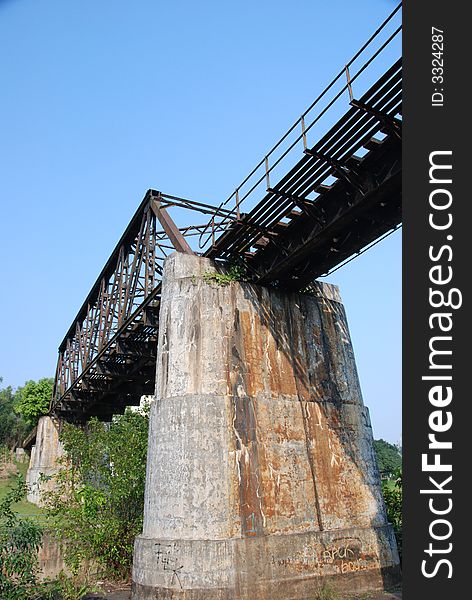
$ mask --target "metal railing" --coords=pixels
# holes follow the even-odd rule
[[[251,199],[255,202],[257,188],[263,193],[269,191],[271,187],[270,181],[276,170],[289,155],[293,156],[292,150],[301,143],[304,151],[308,149],[308,134],[347,91],[349,103],[354,99],[353,83],[358,82],[357,90],[359,97],[367,88],[369,80],[365,78],[365,84],[361,85],[359,79],[378,58],[388,49],[395,51],[394,42],[398,41],[401,30],[401,13],[402,3],[400,3],[318,96],[313,102],[260,161],[226,200],[219,205],[217,213],[226,208],[230,212],[218,223],[219,229],[241,219],[242,209],[251,208]],[[216,234],[213,217],[204,228],[199,237],[199,249],[207,250],[211,239],[211,245],[215,244]],[[284,149],[284,143],[289,144]],[[323,107],[322,101],[327,102]],[[265,190],[261,185],[265,183]],[[398,58],[397,52],[394,59]]]

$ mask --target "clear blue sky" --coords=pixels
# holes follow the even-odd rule
[[[148,187],[215,204],[225,198],[370,35],[397,4],[390,0],[304,0],[216,1],[100,0],[0,0],[0,186],[1,218],[0,371],[4,385],[21,386],[25,380],[54,375],[57,348],[78,309]],[[401,241],[398,233],[328,278],[339,285],[346,305],[366,404],[370,407],[375,435],[396,443],[401,437]]]

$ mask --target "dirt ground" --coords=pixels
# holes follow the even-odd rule
[[[396,591],[394,592],[382,592],[368,593],[357,597],[353,597],[352,600],[402,600],[402,591]]]
[[[402,600],[402,595],[401,591],[396,591],[394,592],[377,592],[362,594],[358,596],[340,598],[339,600]],[[130,600],[131,596],[131,591],[130,586],[125,589],[117,590],[109,592],[104,595],[95,595],[87,596],[86,600]]]
[[[104,594],[92,594],[88,595],[81,600],[130,600],[131,596],[131,586],[127,586],[126,589],[111,591]]]

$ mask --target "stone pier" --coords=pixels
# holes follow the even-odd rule
[[[28,485],[28,491],[27,500],[41,507],[41,492],[54,488],[54,480],[40,482],[41,474],[48,476],[52,476],[57,473],[59,466],[57,462],[63,451],[61,442],[59,440],[59,421],[48,416],[44,416],[39,419],[37,429],[36,440],[36,444],[32,447],[29,465],[26,477],[26,482]]]
[[[166,260],[163,281],[157,366],[156,397],[151,410],[143,534],[136,539],[133,572],[133,600],[162,599],[209,600],[312,600],[327,580],[338,590],[363,591],[395,582],[399,574],[398,557],[392,530],[387,521],[372,443],[372,432],[367,408],[363,404],[346,318],[337,287],[320,283],[313,295],[292,293],[235,282],[220,286],[210,259],[175,253]]]

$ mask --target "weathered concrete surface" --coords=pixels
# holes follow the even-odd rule
[[[57,577],[61,571],[68,573],[70,572],[66,565],[63,557],[63,553],[60,544],[53,535],[53,534],[48,531],[43,531],[42,542],[38,552],[39,580],[48,579],[53,579]]]
[[[204,274],[215,270],[210,260],[176,253],[166,260],[163,282],[157,367],[156,398],[151,410],[143,535],[136,539],[133,574],[133,600],[153,598],[218,599],[313,599],[322,579],[331,579],[339,590],[360,591],[393,583],[398,574],[398,557],[392,532],[387,523],[373,449],[369,416],[362,399],[344,310],[336,287],[319,283],[317,297],[256,287],[248,284],[213,285]]]
[[[29,457],[27,453],[24,448],[18,447],[15,450],[15,460],[19,462],[24,462],[29,461]]]
[[[43,532],[41,545],[38,551],[38,565],[39,569],[38,580],[53,579],[58,577],[62,571],[68,576],[73,574],[65,562],[63,545],[54,535],[52,531],[46,529]],[[84,561],[77,574],[79,581],[83,581],[90,580],[91,577],[96,577],[99,572],[99,568],[98,564],[88,561]]]
[[[28,485],[28,491],[27,500],[41,507],[41,492],[54,488],[54,479],[44,482],[40,482],[41,473],[47,476],[53,476],[58,471],[58,459],[63,453],[62,443],[59,440],[59,424],[57,420],[48,416],[40,417],[37,428],[36,444],[32,447],[29,466],[27,471],[26,482]]]

